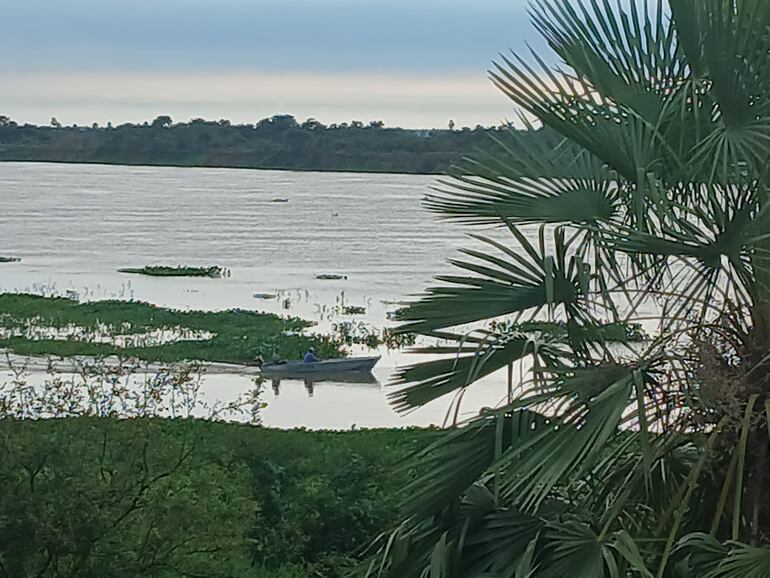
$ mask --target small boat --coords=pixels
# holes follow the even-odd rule
[[[284,363],[266,364],[262,366],[261,373],[266,376],[295,377],[338,375],[349,373],[355,373],[359,374],[371,371],[380,359],[380,355],[372,357],[363,357],[325,360],[308,363],[301,361],[295,361]]]

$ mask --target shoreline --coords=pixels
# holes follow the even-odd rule
[[[375,175],[379,174],[390,175],[422,176],[431,177],[444,176],[446,172],[420,172],[354,169],[289,168],[285,167],[253,166],[244,166],[213,164],[174,164],[166,163],[152,164],[136,162],[114,162],[85,160],[81,161],[73,160],[56,160],[0,159],[0,165],[7,163],[71,165],[155,168],[223,169],[244,171],[248,170],[259,171],[292,172],[327,174],[349,174],[356,175],[360,174]]]
[[[50,366],[56,373],[67,374],[79,374],[79,365],[99,365],[106,368],[113,368],[122,366],[138,368],[138,372],[156,373],[171,369],[199,366],[206,375],[228,375],[257,376],[262,374],[257,366],[222,362],[190,361],[181,361],[172,363],[142,362],[132,365],[126,363],[116,356],[107,356],[103,358],[98,358],[86,356],[75,356],[67,357],[26,355],[15,353],[8,349],[0,348],[0,372],[9,369],[9,361],[13,364],[23,365],[26,371],[31,371],[37,373],[46,373]]]

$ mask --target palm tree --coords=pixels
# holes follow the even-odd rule
[[[406,412],[444,396],[459,396],[476,381],[518,362],[528,370],[507,402],[451,429],[420,455],[406,489],[404,523],[378,543],[368,574],[381,576],[583,578],[630,576],[700,578],[770,578],[770,428],[770,180],[770,3],[766,0],[674,0],[664,1],[533,0],[531,20],[557,57],[503,55],[490,74],[495,84],[541,129],[526,140],[515,131],[461,166],[426,199],[427,208],[454,222],[498,230],[474,237],[478,242],[452,263],[455,269],[404,311],[402,330],[439,339],[424,350],[439,358],[400,370],[392,402]],[[608,343],[597,330],[605,322],[644,323],[654,335],[642,344]],[[567,331],[521,334],[513,321],[560,322]]]

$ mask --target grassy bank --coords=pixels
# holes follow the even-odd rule
[[[80,303],[68,299],[19,294],[0,294],[0,347],[22,355],[97,356],[117,355],[123,357],[132,357],[152,362],[170,363],[188,360],[248,363],[260,352],[268,359],[274,357],[297,359],[312,345],[323,358],[342,357],[341,341],[334,337],[306,336],[301,333],[312,324],[302,319],[244,310],[232,310],[217,312],[179,311],[139,302],[107,301]]]
[[[0,573],[17,578],[67,576],[175,577],[192,576],[299,578],[340,576],[356,564],[354,553],[397,517],[397,494],[407,474],[396,467],[436,434],[417,430],[397,431],[325,432],[277,431],[234,424],[176,420],[120,420],[80,418],[33,421],[0,420]]]
[[[138,274],[147,276],[164,277],[194,277],[221,278],[229,275],[229,271],[222,267],[217,266],[203,267],[179,266],[146,266],[141,268],[128,268],[118,269],[119,273]]]

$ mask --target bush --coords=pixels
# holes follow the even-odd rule
[[[200,575],[241,576],[248,567],[248,550],[243,539],[258,505],[248,491],[249,472],[244,466],[227,459],[202,463],[194,457],[200,439],[191,421],[171,428],[149,421],[116,422],[79,419],[44,422],[4,422],[0,428],[0,547],[3,575],[16,577],[39,576],[115,577]]]
[[[356,565],[356,553],[374,534],[394,521],[397,489],[403,479],[393,467],[428,440],[425,431],[316,432],[271,430],[249,426],[189,420],[166,420],[77,418],[33,421],[0,420],[0,576],[85,577],[269,576],[279,578],[339,576]]]

